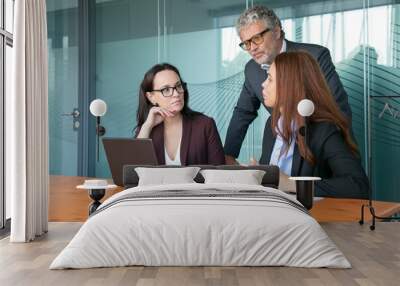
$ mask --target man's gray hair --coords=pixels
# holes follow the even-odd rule
[[[279,18],[272,9],[270,9],[264,6],[254,6],[249,8],[242,13],[237,21],[236,26],[237,33],[239,34],[242,28],[248,26],[248,25],[258,21],[263,21],[267,28],[273,29],[277,26],[279,26],[281,30],[281,38],[285,37],[284,36],[284,32],[282,28],[281,22]]]

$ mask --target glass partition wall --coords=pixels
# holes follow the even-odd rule
[[[135,126],[139,84],[145,72],[153,65],[160,62],[168,62],[177,66],[188,85],[191,107],[215,118],[223,143],[232,113],[244,81],[244,65],[251,58],[238,47],[239,40],[234,25],[239,14],[247,7],[260,4],[273,8],[281,18],[287,40],[312,43],[323,45],[329,48],[339,75],[348,94],[353,113],[353,128],[355,137],[360,149],[361,158],[372,183],[374,199],[400,201],[400,194],[397,190],[400,184],[400,180],[396,173],[396,163],[400,156],[400,112],[399,99],[400,4],[395,1],[369,1],[365,0],[329,1],[238,1],[232,0],[214,1],[166,0],[132,1],[126,0],[96,0],[94,5],[95,23],[95,55],[95,97],[105,100],[108,105],[108,110],[102,121],[108,137],[131,137]],[[263,105],[259,111],[259,115],[250,127],[241,149],[239,161],[247,164],[251,158],[259,159],[264,125],[269,115]],[[94,175],[98,177],[111,177],[102,146],[99,161],[92,162]],[[69,53],[70,63],[74,64],[74,54]],[[53,151],[51,156],[58,157],[58,153]],[[66,72],[59,77],[67,77]]]
[[[78,175],[78,141],[80,118],[79,114],[82,110],[78,107],[79,55],[79,13],[78,0],[63,1],[53,0],[46,0],[47,9],[48,43],[48,90],[49,122],[50,174],[55,175]],[[77,116],[73,115],[75,110],[78,111]]]

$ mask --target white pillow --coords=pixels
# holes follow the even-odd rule
[[[174,184],[195,183],[194,179],[201,168],[197,167],[193,167],[171,168],[152,168],[138,167],[134,169],[138,175],[139,179],[138,186],[159,185],[170,184]]]
[[[202,170],[200,172],[204,178],[206,183],[231,183],[242,184],[257,185],[261,185],[263,177],[266,172],[262,170]]]

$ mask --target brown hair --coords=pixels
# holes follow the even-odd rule
[[[167,70],[174,71],[178,76],[184,88],[184,104],[183,108],[181,112],[183,116],[190,118],[203,113],[194,111],[189,108],[189,93],[185,83],[183,81],[180,74],[178,69],[174,66],[168,63],[160,63],[162,64],[157,64],[152,67],[146,72],[142,81],[140,85],[139,94],[139,101],[136,118],[137,118],[137,124],[133,131],[137,134],[139,129],[146,120],[149,112],[153,105],[146,96],[146,92],[152,91],[154,87],[153,86],[153,82],[156,74],[162,71]]]
[[[345,141],[355,155],[358,155],[357,147],[351,137],[348,120],[340,110],[332,95],[324,77],[317,62],[309,53],[298,51],[296,52],[288,52],[279,54],[274,61],[276,69],[276,103],[272,113],[271,122],[272,131],[275,136],[277,131],[287,144],[287,149],[290,144],[292,139],[292,121],[297,128],[295,137],[301,156],[312,164],[315,164],[315,159],[310,149],[305,143],[304,137],[300,135],[298,129],[305,124],[305,119],[297,113],[297,106],[300,101],[306,98],[314,102],[315,108],[315,112],[309,117],[310,122],[330,122],[336,125],[341,131]],[[277,126],[278,120],[281,116],[282,120],[282,131]]]

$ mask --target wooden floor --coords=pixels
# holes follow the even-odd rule
[[[63,249],[80,227],[82,223],[62,223],[58,222],[49,224],[49,233],[31,243],[23,244],[10,244],[7,238],[0,241],[0,285],[4,286],[13,285],[66,285],[70,286],[81,285],[165,285],[169,286],[190,285],[247,285],[251,286],[272,285],[380,285],[385,286],[400,285],[400,223],[392,222],[378,223],[375,231],[370,231],[368,225],[360,226],[356,223],[323,223],[323,227],[331,238],[343,252],[352,264],[353,268],[348,270],[334,269],[313,269],[278,267],[131,267],[76,270],[48,270],[49,265],[58,253]]]

